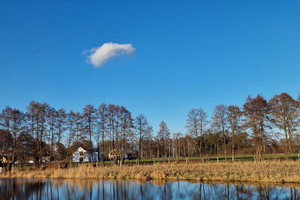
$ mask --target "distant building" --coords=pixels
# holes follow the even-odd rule
[[[7,156],[3,155],[0,155],[0,166],[7,164]]]
[[[89,162],[89,155],[88,153],[84,148],[80,147],[73,153],[72,160],[74,162]]]
[[[75,162],[91,162],[92,160],[91,154],[83,148],[81,147],[80,147],[73,153],[72,157],[72,161]],[[100,161],[100,152],[98,151],[94,151],[93,154],[93,161],[95,162]]]
[[[7,165],[7,156],[1,155],[0,156],[0,173],[2,173]]]
[[[50,159],[52,158],[49,156],[42,156],[41,160],[43,164],[44,163],[50,163],[50,161],[54,161]]]

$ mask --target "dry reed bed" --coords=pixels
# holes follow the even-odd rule
[[[255,182],[278,183],[300,183],[300,161],[264,161],[262,162],[234,162],[206,163],[170,163],[149,165],[119,166],[91,167],[84,164],[77,168],[61,169],[32,170],[30,171],[15,171],[8,173],[0,174],[0,177],[11,177],[34,178],[58,178],[67,179],[71,178],[86,179],[118,179],[157,180],[179,180],[202,181],[214,181],[237,182]]]

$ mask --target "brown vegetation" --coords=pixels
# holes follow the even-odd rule
[[[147,165],[121,166],[116,166],[94,167],[84,164],[76,168],[62,169],[29,170],[21,171],[13,171],[6,173],[0,175],[0,177],[45,178],[70,179],[68,178],[85,179],[125,179],[148,180],[178,180],[201,181],[215,181],[238,182],[282,183],[300,183],[300,161],[276,161],[248,162],[235,162],[203,163],[175,163]]]

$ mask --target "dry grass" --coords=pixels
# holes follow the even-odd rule
[[[77,168],[63,169],[29,170],[31,171],[15,171],[8,173],[0,174],[0,177],[11,177],[34,178],[58,178],[67,179],[71,178],[86,179],[125,179],[148,180],[178,180],[201,181],[214,181],[237,182],[249,182],[272,183],[300,183],[300,161],[274,161],[252,162],[240,162],[200,163],[175,163],[163,164],[145,165],[123,166],[90,167],[84,164]]]

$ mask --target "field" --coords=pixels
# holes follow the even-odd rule
[[[93,167],[89,164],[82,164],[77,167],[73,167],[66,169],[59,169],[49,168],[42,170],[27,169],[19,170],[15,170],[9,173],[4,173],[0,174],[0,177],[12,177],[35,178],[46,178],[67,179],[71,178],[86,179],[125,179],[148,180],[178,180],[201,181],[214,181],[237,182],[249,182],[272,183],[300,183],[300,161],[294,160],[285,160],[273,159],[260,162],[246,161],[227,162],[223,161],[217,162],[212,161],[208,162],[192,162],[188,161],[182,162],[158,162],[154,164],[146,164],[140,165],[132,164],[120,166],[112,166],[108,165]],[[245,159],[248,157],[242,157]]]
[[[167,163],[172,162],[208,162],[206,161],[212,162],[225,161],[225,157],[223,156],[206,156],[204,157],[184,157],[172,158],[174,157],[168,158],[159,158],[141,159],[140,163],[143,164]],[[252,155],[239,155],[235,157],[236,162],[237,161],[254,161],[256,156]],[[268,155],[264,155],[264,159],[267,160],[281,159],[285,159],[285,155],[283,154],[266,154]],[[290,160],[299,160],[299,155],[297,154],[290,154],[289,157]],[[131,160],[125,160],[125,164],[135,164],[138,162],[135,158]],[[104,164],[108,165],[114,163],[111,161],[104,161]],[[227,161],[231,161],[231,156],[227,156]]]

